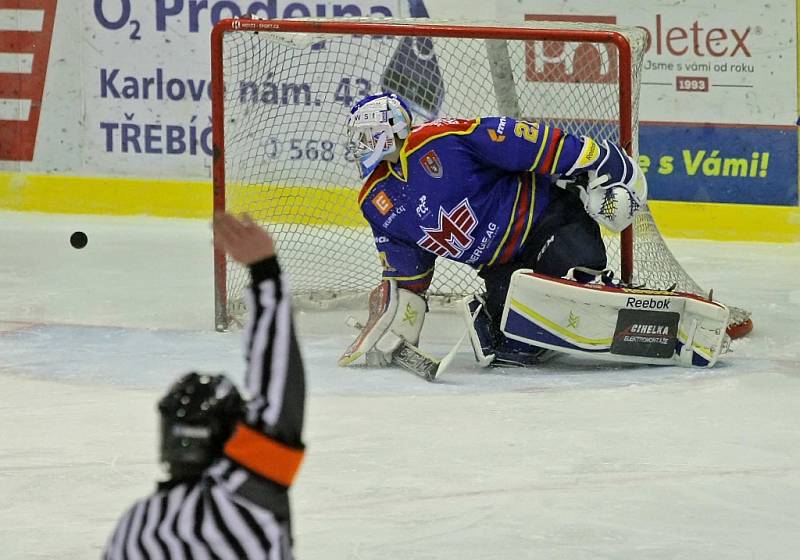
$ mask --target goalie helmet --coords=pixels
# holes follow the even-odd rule
[[[404,139],[409,136],[412,119],[410,110],[405,101],[395,94],[382,93],[364,98],[353,106],[347,119],[348,148],[355,158],[361,179],[367,177],[385,156],[395,151],[398,147],[395,138]]]
[[[211,375],[192,372],[183,376],[175,382],[158,404],[161,420],[161,442],[160,451],[161,461],[167,465],[172,480],[184,480],[198,477],[213,461],[221,456],[225,442],[229,439],[238,420],[243,416],[244,402],[234,384],[225,375]]]

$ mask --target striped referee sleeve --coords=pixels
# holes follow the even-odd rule
[[[303,424],[305,396],[305,381],[303,364],[296,338],[292,314],[290,289],[276,258],[272,257],[250,266],[252,283],[246,295],[249,315],[244,336],[246,364],[245,385],[252,398],[247,407],[244,422],[240,424],[226,445],[225,452],[227,456],[248,469],[283,486],[290,486],[302,459],[304,447],[301,436]]]
[[[103,556],[104,560],[198,560],[209,559],[288,560],[292,558],[288,495],[286,488],[290,485],[302,459],[304,449],[301,438],[305,398],[304,371],[294,331],[288,287],[274,257],[251,266],[252,286],[248,294],[250,314],[244,337],[247,365],[245,383],[253,398],[247,405],[245,421],[239,423],[225,447],[225,454],[208,468],[198,480],[162,485],[156,492],[135,504],[123,515],[108,542]]]

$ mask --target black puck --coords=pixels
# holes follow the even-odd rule
[[[73,248],[80,249],[84,248],[88,242],[88,238],[85,233],[80,231],[76,231],[71,235],[70,239],[70,243]]]

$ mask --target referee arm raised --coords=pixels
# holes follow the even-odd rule
[[[294,331],[289,289],[280,271],[272,239],[267,232],[245,216],[241,220],[229,214],[217,214],[214,221],[215,243],[235,260],[248,267],[252,282],[247,294],[249,317],[244,331],[246,363],[245,390],[252,398],[245,400],[227,376],[191,372],[178,379],[157,405],[161,416],[161,459],[168,469],[169,479],[159,484],[155,492],[134,504],[121,518],[104,551],[103,559],[258,559],[283,560],[293,558],[288,491],[303,459],[304,449],[301,436],[304,414],[305,386],[303,366]]]

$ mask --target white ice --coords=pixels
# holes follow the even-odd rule
[[[334,361],[353,336],[344,325],[346,311],[302,312],[297,315],[308,375],[307,458],[293,491],[297,556],[307,559],[475,559],[480,558],[791,559],[800,551],[800,349],[798,345],[800,246],[790,245],[672,241],[671,245],[687,269],[719,298],[752,310],[756,329],[714,370],[614,366],[567,359],[536,370],[478,370],[466,345],[441,383],[429,384],[401,370],[339,369]],[[0,213],[0,559],[97,558],[119,514],[136,498],[150,491],[157,477],[155,401],[175,376],[191,369],[239,374],[242,368],[238,333],[214,333],[209,225],[199,221]],[[422,339],[425,349],[444,354],[460,334],[458,318],[437,312],[428,318]],[[89,246],[76,251],[67,240],[76,229],[88,233]]]

